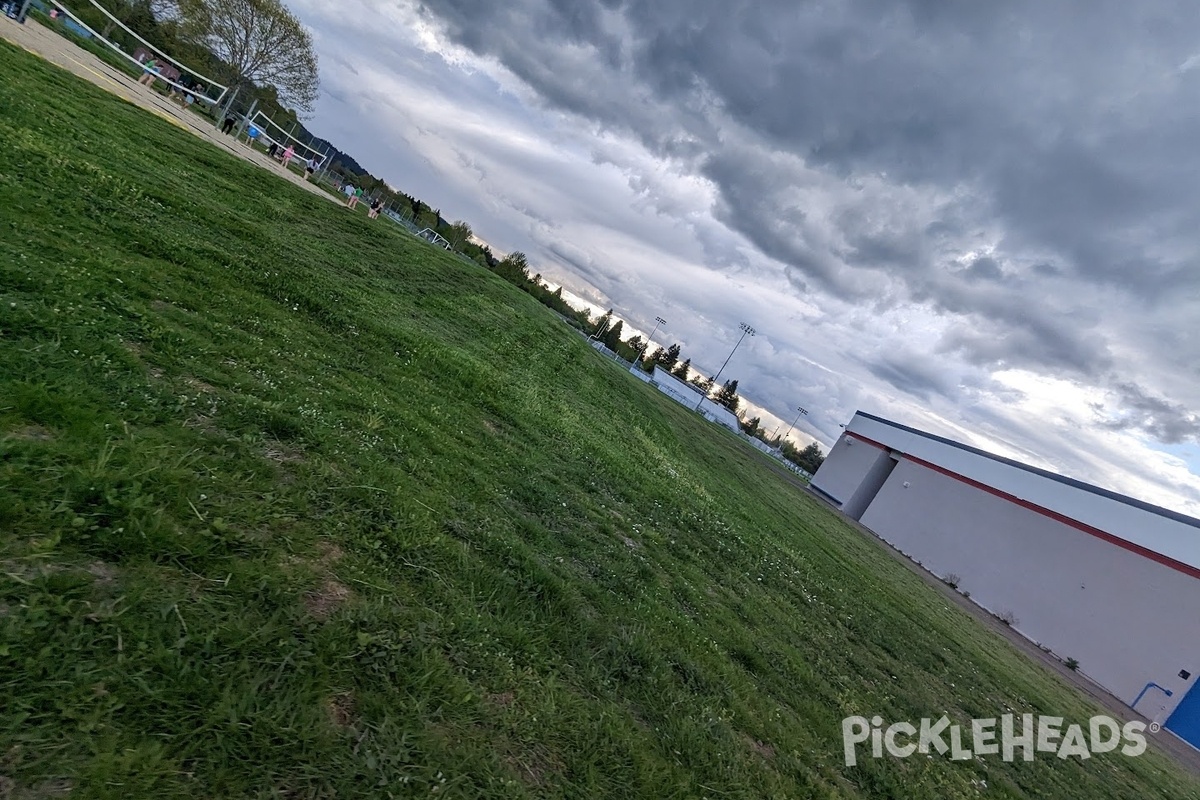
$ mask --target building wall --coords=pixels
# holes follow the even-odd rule
[[[1200,566],[1200,528],[1195,520],[1161,509],[1150,509],[1147,504],[1101,492],[1080,482],[1059,480],[1026,468],[965,449],[860,413],[847,426],[847,431],[871,439],[899,452],[936,464],[951,471],[1092,526],[1190,565]]]
[[[955,574],[973,601],[997,614],[1013,614],[1017,631],[1065,658],[1077,659],[1082,672],[1151,719],[1164,722],[1197,682],[1200,666],[1200,581],[1192,554],[1200,534],[1194,520],[1046,475],[870,418],[856,415],[811,484],[890,544],[940,577]],[[1173,692],[1167,696],[1150,682]],[[889,473],[886,463],[899,458]]]
[[[1170,700],[1154,689],[1146,693],[1136,709],[1162,722],[1197,678],[1200,659],[1200,580],[1030,509],[912,461],[902,458],[861,519],[864,525],[938,576],[959,575],[959,589],[971,592],[971,599],[997,614],[1013,613],[1018,631],[1064,658],[1077,658],[1081,670],[1126,703],[1132,703],[1150,681],[1175,692]],[[1187,681],[1178,676],[1182,669],[1192,674]]]
[[[843,434],[832,447],[811,483],[813,487],[841,506],[851,499],[868,473],[879,462],[880,450]]]

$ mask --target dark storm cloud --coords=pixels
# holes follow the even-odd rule
[[[1200,417],[1178,404],[1161,397],[1153,396],[1140,386],[1130,383],[1121,383],[1114,388],[1122,414],[1121,418],[1102,421],[1104,427],[1114,430],[1142,430],[1162,443],[1173,444],[1200,440]]]
[[[906,2],[797,3],[790,0],[661,0],[645,2],[445,0],[429,8],[459,43],[497,59],[535,89],[547,104],[631,133],[663,155],[695,159],[695,168],[717,187],[719,220],[792,269],[791,283],[855,300],[873,292],[873,281],[848,276],[846,266],[886,272],[927,292],[937,259],[921,243],[931,232],[952,233],[986,219],[998,224],[1009,257],[1035,247],[1042,255],[1031,277],[1045,277],[1048,265],[1085,283],[1114,285],[1150,299],[1197,285],[1196,232],[1178,209],[1200,206],[1198,115],[1176,107],[1181,100],[1200,99],[1196,74],[1178,71],[1200,41],[1179,19],[1191,19],[1190,5],[1180,2],[1059,4]],[[787,196],[789,187],[811,180],[796,164],[847,180],[882,173],[893,183],[965,193],[951,215],[879,237],[863,229],[862,215],[840,214],[823,236],[810,221],[826,209],[806,208]],[[1026,362],[1045,351],[1047,368],[1098,350],[1060,327],[1029,325],[1025,333],[1051,335],[1045,347],[1031,348],[1026,336],[1011,337]],[[992,281],[1002,277],[998,261],[980,259],[963,276]],[[1175,245],[1154,253],[1144,243],[1155,240]]]
[[[937,364],[930,361],[928,357],[911,353],[892,353],[864,363],[870,374],[921,400],[928,401],[936,394],[946,396],[952,393],[954,386]]]

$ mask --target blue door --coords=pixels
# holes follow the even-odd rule
[[[1200,749],[1200,679],[1196,682],[1176,708],[1166,722],[1166,727],[1193,746]]]

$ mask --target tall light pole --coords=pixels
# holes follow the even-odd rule
[[[741,336],[735,344],[733,349],[712,381],[712,385],[716,385],[718,379],[741,343],[747,335],[753,336],[757,332],[748,324],[743,322],[738,325],[743,332]],[[707,399],[707,391],[703,391],[701,397],[694,410],[698,411],[704,400]]]
[[[660,326],[666,324],[666,320],[660,317],[656,316],[656,325],[639,354],[637,361],[643,360],[645,353],[652,342],[652,338]]]
[[[808,412],[802,407],[797,407],[798,413],[794,421],[787,431],[784,435],[783,439],[785,440],[792,430],[799,419],[800,415],[808,415]]]

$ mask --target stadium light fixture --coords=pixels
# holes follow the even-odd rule
[[[808,411],[802,407],[797,407],[797,415],[794,421],[787,431],[784,435],[784,439],[785,441],[798,421],[800,416],[804,415],[808,415]]]
[[[666,324],[666,320],[656,315],[656,325],[649,337],[647,339],[641,350],[635,363],[642,361],[648,348],[651,344],[653,335],[656,333],[659,327]]]
[[[733,349],[712,381],[711,385],[715,386],[720,376],[741,343],[747,335],[752,336],[756,335],[756,330],[747,323],[742,322],[738,324],[742,331],[742,335],[735,344]],[[694,409],[695,411],[699,411],[701,405],[708,396],[708,391],[703,391],[700,399]]]

